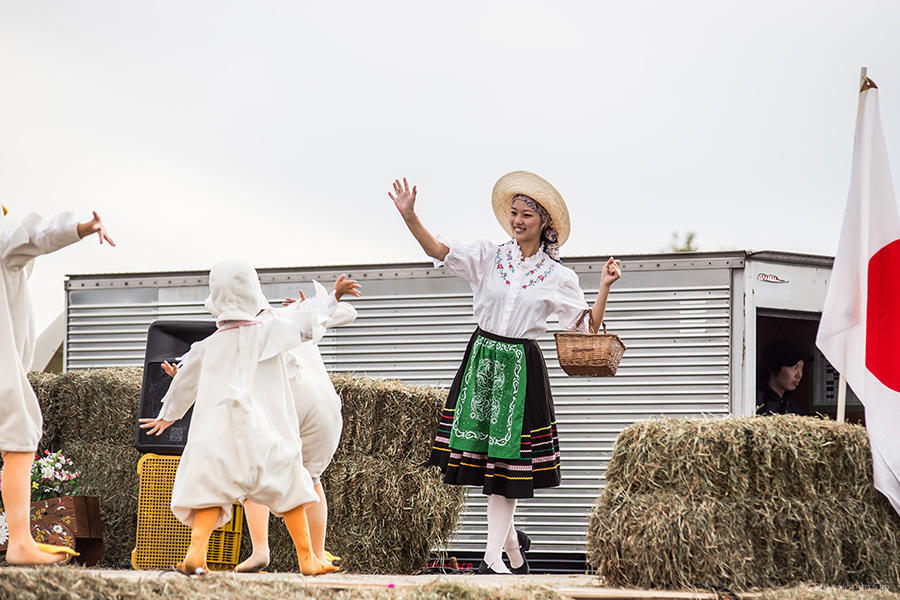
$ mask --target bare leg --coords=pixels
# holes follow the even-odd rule
[[[502,549],[512,525],[516,502],[516,498],[509,498],[496,494],[488,495],[487,518],[488,534],[484,560],[490,569],[498,573],[509,573],[508,569],[502,560]]]
[[[208,570],[206,559],[209,539],[221,512],[220,507],[209,507],[195,510],[191,530],[191,542],[184,561],[177,566],[181,570],[190,574],[195,574],[198,569]]]
[[[49,553],[40,550],[31,533],[30,506],[31,498],[31,473],[34,454],[30,452],[4,452],[3,456],[2,483],[2,498],[9,530],[9,537],[6,556],[7,562],[12,565],[21,564],[51,564],[61,562],[68,559],[69,555],[62,552]]]
[[[294,542],[301,573],[305,575],[319,575],[339,570],[339,568],[323,561],[316,557],[312,550],[309,530],[305,507],[301,505],[283,514],[285,524]]]
[[[309,526],[311,542],[313,551],[317,558],[324,561],[329,562],[325,557],[325,539],[327,523],[327,503],[322,484],[319,482],[315,484],[315,489],[319,497],[319,502],[309,505],[306,510]]]
[[[267,567],[270,560],[270,552],[268,542],[269,508],[263,505],[247,500],[243,503],[252,545],[252,553],[247,559],[235,567],[235,572],[255,573]]]

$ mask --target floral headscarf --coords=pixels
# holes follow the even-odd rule
[[[528,196],[523,194],[516,194],[511,201],[519,200],[526,204],[532,210],[540,216],[542,223],[542,227],[541,240],[544,246],[545,253],[553,260],[560,263],[559,254],[558,235],[555,229],[552,227],[551,218],[548,212],[540,203]]]

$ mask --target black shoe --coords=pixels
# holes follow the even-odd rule
[[[525,532],[517,528],[515,529],[519,545],[519,549],[523,559],[523,564],[518,567],[514,567],[510,566],[511,573],[519,575],[528,574],[530,571],[525,552],[531,548],[531,540]]]
[[[479,565],[476,572],[478,574],[484,574],[505,575],[510,573],[497,572],[492,569],[483,559]]]
[[[515,529],[520,547],[520,550],[524,552],[529,550],[531,546],[531,541],[528,535],[523,531],[517,528]]]

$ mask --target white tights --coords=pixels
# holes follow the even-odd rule
[[[524,560],[519,549],[518,538],[514,527],[513,518],[517,502],[516,498],[509,498],[496,494],[492,494],[488,496],[487,513],[487,522],[488,530],[486,550],[484,556],[484,560],[490,568],[496,572],[504,573],[509,571],[502,560],[502,551],[505,549],[510,559],[510,564],[515,568],[521,566]]]

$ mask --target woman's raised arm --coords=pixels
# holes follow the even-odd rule
[[[590,329],[591,333],[596,333],[599,328],[605,314],[606,306],[610,288],[614,282],[618,280],[621,276],[620,261],[610,257],[604,266],[600,284],[597,296],[591,308],[590,321]]]
[[[410,190],[407,180],[403,178],[402,183],[396,179],[393,184],[394,194],[389,192],[389,196],[393,201],[404,220],[408,228],[428,256],[443,262],[449,252],[449,247],[436,239],[423,225],[414,211],[417,190],[415,186]]]

